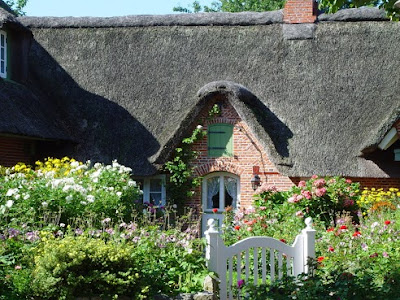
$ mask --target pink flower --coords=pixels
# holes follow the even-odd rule
[[[313,185],[318,188],[322,188],[326,183],[326,181],[325,180],[321,178],[322,179],[318,179],[313,182]]]
[[[253,229],[253,228],[249,226],[248,228],[247,226],[247,231],[251,232]]]
[[[246,282],[242,279],[237,281],[237,285],[238,289],[241,289],[245,283]]]
[[[305,181],[301,181],[298,183],[298,187],[305,187],[306,186],[306,182]]]
[[[343,206],[344,204],[344,208],[345,207],[353,206],[354,205],[354,201],[350,199],[346,199],[344,202]]]
[[[258,208],[262,211],[266,210],[266,207],[265,206],[261,206]]]
[[[20,270],[23,268],[19,265],[16,265],[14,269],[16,270]]]
[[[328,249],[329,252],[334,252],[334,248],[331,246],[329,246]]]
[[[312,175],[311,178],[313,179],[317,179],[319,177],[316,175]]]
[[[315,192],[315,194],[317,197],[321,197],[325,195],[326,193],[326,188],[317,188]]]
[[[304,217],[304,213],[300,210],[301,211],[297,211],[296,214],[297,217]]]
[[[352,180],[348,179],[347,179],[344,181],[348,184],[351,184],[352,182]]]
[[[301,193],[306,199],[310,200],[312,197],[312,195],[310,191],[306,190],[302,190]]]

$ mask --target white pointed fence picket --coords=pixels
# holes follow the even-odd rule
[[[308,217],[305,221],[306,227],[296,238],[292,246],[286,244],[274,238],[260,236],[247,238],[228,247],[224,243],[217,228],[215,227],[216,223],[214,219],[208,219],[208,230],[204,232],[207,242],[206,257],[208,269],[218,275],[220,300],[233,299],[233,288],[235,288],[239,280],[244,279],[247,284],[251,276],[255,285],[263,283],[268,279],[272,282],[277,278],[282,278],[284,269],[288,276],[296,276],[302,273],[308,274],[308,267],[307,263],[310,258],[315,258],[315,235],[316,231],[312,228],[312,219]],[[236,273],[236,281],[233,283],[234,273]],[[253,259],[249,258],[252,250]]]

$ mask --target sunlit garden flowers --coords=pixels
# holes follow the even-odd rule
[[[143,204],[140,199],[141,192],[131,177],[131,170],[115,161],[108,165],[89,162],[83,163],[67,157],[36,162],[35,167],[19,164],[11,168],[0,168],[0,299],[72,299],[85,296],[99,296],[105,299],[128,296],[132,299],[152,299],[157,293],[172,296],[182,292],[195,292],[202,289],[202,281],[208,273],[204,255],[204,241],[201,237],[198,224],[190,213],[178,217],[175,207],[157,207]],[[396,189],[361,189],[358,183],[339,177],[325,178],[314,176],[306,181],[301,181],[289,191],[280,191],[265,183],[256,190],[252,207],[234,210],[230,206],[226,210],[222,232],[225,243],[229,245],[250,236],[262,235],[274,237],[290,245],[303,228],[305,217],[312,217],[317,234],[316,247],[316,259],[310,262],[312,273],[295,280],[287,278],[257,288],[241,279],[235,287],[244,299],[400,299],[400,191]]]

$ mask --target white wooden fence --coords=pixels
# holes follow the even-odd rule
[[[236,243],[230,247],[225,246],[213,219],[208,219],[208,230],[204,232],[207,241],[206,258],[209,270],[217,274],[219,282],[219,294],[221,300],[229,299],[233,299],[233,288],[237,288],[237,281],[244,279],[247,284],[251,278],[255,285],[266,282],[267,278],[272,282],[277,278],[282,278],[284,270],[289,275],[296,276],[302,273],[308,273],[308,267],[307,263],[309,258],[315,258],[315,231],[312,227],[312,219],[308,217],[305,221],[306,227],[296,238],[292,246],[286,244],[270,237],[250,237]],[[267,264],[267,254],[270,258]],[[253,258],[251,258],[250,251],[252,251]]]

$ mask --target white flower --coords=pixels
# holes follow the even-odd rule
[[[59,226],[63,228],[64,226],[65,228],[65,223],[60,223]]]
[[[373,229],[380,224],[377,222],[375,222],[371,224],[371,228]]]
[[[11,208],[14,202],[13,200],[8,200],[5,205],[7,208]]]
[[[193,251],[193,249],[192,248],[188,248],[187,251],[190,255]]]
[[[120,191],[115,194],[119,197],[121,197],[122,193],[122,191],[121,193]]]
[[[16,189],[9,189],[6,194],[6,196],[13,196],[13,195],[18,193],[18,188],[14,188]]]
[[[20,194],[16,194],[15,196],[14,194],[14,197],[17,201],[20,197]]]
[[[86,198],[89,203],[93,203],[95,199],[96,198],[92,195],[87,195],[87,197]]]
[[[98,162],[94,164],[94,168],[97,169],[101,168],[102,164],[101,166],[101,163],[98,163]]]
[[[79,166],[79,162],[75,161],[73,162],[70,163],[70,164],[72,168],[77,168]]]
[[[30,195],[29,194],[25,194],[23,198],[25,200],[29,199],[30,197]]]
[[[136,182],[132,180],[129,180],[127,184],[129,185],[127,186],[136,186]]]
[[[43,203],[42,201],[42,205],[44,208],[48,207],[48,204],[45,200]]]
[[[204,127],[201,125],[197,125],[196,129],[197,128],[198,129],[202,129]]]
[[[73,196],[71,195],[70,195],[66,196],[66,198],[67,202],[71,201],[73,198]]]

